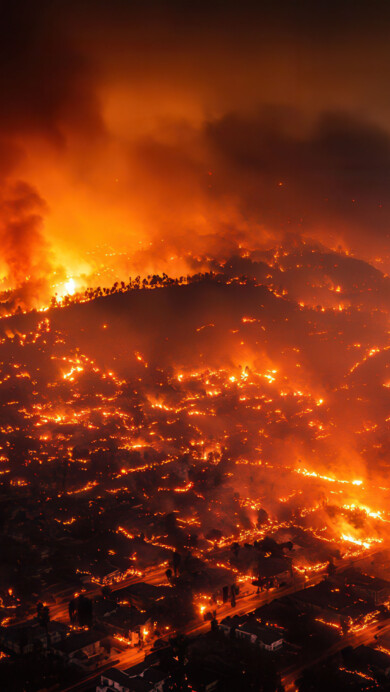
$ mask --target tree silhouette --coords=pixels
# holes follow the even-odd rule
[[[44,628],[46,632],[47,646],[48,650],[50,647],[50,639],[48,630],[48,626],[50,621],[50,612],[49,607],[41,602],[37,603],[37,616],[39,624]]]

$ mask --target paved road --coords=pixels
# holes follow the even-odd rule
[[[368,644],[372,642],[376,634],[383,634],[390,629],[390,618],[386,621],[376,622],[366,627],[360,632],[341,637],[340,640],[330,647],[326,649],[317,657],[297,666],[294,666],[287,670],[282,677],[282,681],[286,692],[296,689],[295,683],[306,669],[319,663],[331,656],[339,652],[344,648],[348,646],[355,648],[363,644]]]

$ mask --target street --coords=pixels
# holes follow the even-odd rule
[[[302,674],[305,669],[317,664],[340,651],[349,645],[355,648],[363,644],[365,645],[371,643],[374,639],[375,635],[379,633],[383,634],[390,629],[390,621],[385,624],[383,620],[380,622],[376,622],[365,627],[363,631],[344,636],[330,648],[324,650],[322,654],[314,659],[309,660],[303,664],[289,669],[282,677],[282,682],[285,687],[285,691],[294,690],[296,681]]]

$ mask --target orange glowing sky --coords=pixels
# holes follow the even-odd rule
[[[389,51],[384,19],[373,2],[371,12],[362,12],[363,3],[345,3],[338,10],[319,2],[314,10],[307,4],[278,3],[277,9],[265,3],[240,8],[228,3],[182,5],[178,3],[74,2],[63,4],[40,0],[29,7],[18,1],[6,10],[0,37],[5,48],[0,73],[2,87],[0,99],[1,205],[0,237],[5,248],[1,264],[3,288],[22,289],[25,303],[38,304],[43,294],[64,293],[66,283],[72,276],[78,289],[110,279],[100,271],[112,266],[112,278],[165,271],[171,275],[194,271],[193,258],[225,259],[240,249],[270,247],[291,236],[309,238],[331,249],[343,248],[387,271],[389,266],[390,176],[389,104],[386,89]],[[18,180],[31,187],[14,190]]]

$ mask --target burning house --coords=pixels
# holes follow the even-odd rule
[[[105,601],[99,605],[104,607],[94,607],[94,618],[97,625],[102,627],[118,641],[128,645],[134,646],[146,639],[146,632],[151,633],[152,625],[150,616],[147,612],[138,610],[134,606],[118,605],[115,601],[105,607]]]
[[[339,627],[340,631],[355,627],[359,628],[370,622],[376,621],[380,613],[377,606],[369,599],[365,601],[345,587],[337,587],[326,581],[323,581],[315,586],[295,592],[290,598],[304,610],[316,614],[316,619],[320,622]]]

